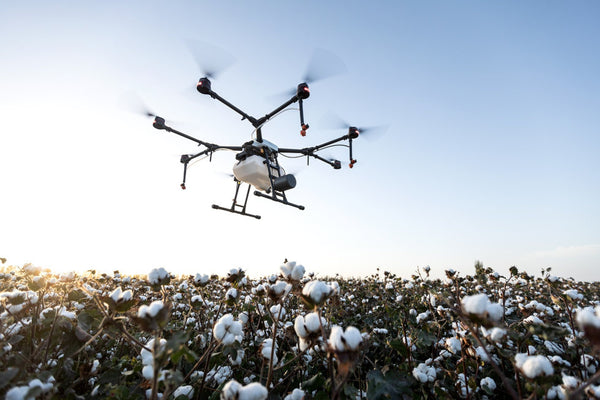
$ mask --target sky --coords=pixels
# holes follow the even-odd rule
[[[471,275],[476,259],[504,274],[511,265],[536,275],[549,266],[555,275],[589,281],[600,280],[600,78],[600,5],[593,1],[566,2],[554,1],[333,1],[274,2],[262,1],[126,1],[4,1],[0,9],[0,255],[13,265],[31,263],[58,271],[88,270],[146,273],[159,266],[174,274],[224,273],[241,266],[252,278],[277,273],[284,259],[295,260],[319,275],[366,276],[383,269],[407,278],[426,265],[440,278],[448,268]],[[179,156],[201,150],[192,141],[152,128],[152,120],[135,112],[142,103],[174,128],[208,142],[237,146],[251,139],[252,125],[218,102],[194,91],[204,65],[218,59],[218,50],[233,56],[235,62],[211,81],[213,90],[255,118],[268,114],[287,99],[278,95],[300,84],[315,48],[337,55],[347,71],[311,85],[311,95],[304,105],[305,119],[311,126],[306,137],[300,137],[298,112],[284,112],[263,127],[263,137],[281,147],[308,147],[346,134],[331,126],[336,117],[359,127],[386,126],[382,135],[359,137],[354,143],[355,168],[348,169],[346,148],[327,149],[324,156],[341,159],[343,168],[338,171],[314,160],[280,159],[283,167],[296,174],[297,187],[287,192],[289,201],[306,206],[304,211],[251,196],[247,212],[262,215],[261,221],[215,210],[210,205],[230,206],[236,184],[228,176],[235,161],[233,152],[221,152],[188,168],[187,191],[180,190],[182,171]],[[210,44],[198,50],[189,47],[190,41]]]

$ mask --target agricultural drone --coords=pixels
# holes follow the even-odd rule
[[[269,113],[259,118],[251,116],[222,97],[212,89],[211,79],[213,75],[208,73],[198,81],[196,88],[199,93],[207,95],[228,107],[250,123],[254,129],[252,139],[239,146],[222,145],[206,142],[179,131],[167,125],[165,119],[148,112],[148,116],[154,117],[153,128],[173,133],[194,142],[204,149],[198,153],[181,155],[180,161],[183,165],[183,180],[180,187],[186,190],[186,177],[188,165],[192,160],[204,156],[211,160],[214,152],[224,150],[236,151],[233,177],[236,185],[234,198],[230,207],[224,207],[214,204],[211,208],[260,219],[259,215],[247,213],[246,208],[252,185],[255,189],[254,195],[303,210],[305,206],[291,203],[285,193],[296,186],[296,180],[293,174],[286,172],[279,162],[278,155],[289,157],[307,157],[307,164],[311,157],[321,161],[336,169],[341,169],[341,161],[317,154],[322,150],[334,146],[340,146],[339,142],[348,141],[347,147],[349,152],[349,167],[352,168],[357,161],[353,156],[353,140],[357,139],[361,133],[357,127],[344,125],[348,132],[342,136],[314,146],[301,148],[282,148],[264,139],[262,130],[266,123],[297,101],[300,121],[300,135],[305,136],[309,127],[304,118],[303,102],[309,98],[310,90],[307,82],[313,81],[307,75],[302,83],[298,84],[296,89],[290,93],[291,97],[281,105]],[[245,198],[238,200],[242,183],[247,185]]]

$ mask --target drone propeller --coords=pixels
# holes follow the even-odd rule
[[[388,125],[383,125],[363,127],[357,127],[350,124],[338,116],[330,116],[328,121],[323,124],[330,129],[341,129],[348,130],[348,132],[351,136],[353,140],[358,137],[367,137],[372,139],[381,135],[388,129]]]
[[[342,60],[334,54],[324,49],[317,48],[313,52],[302,78],[302,82],[308,85],[331,77],[345,73],[348,70]],[[273,96],[275,98],[294,96],[298,92],[298,88],[295,88]]]
[[[233,56],[223,49],[205,42],[190,39],[186,41],[187,46],[196,62],[203,77],[211,79],[215,78],[234,63],[235,59]]]
[[[303,77],[303,82],[309,84],[344,73],[348,70],[342,60],[334,54],[324,49],[315,49]]]

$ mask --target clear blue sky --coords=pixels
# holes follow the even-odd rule
[[[552,267],[555,275],[600,281],[600,45],[600,5],[594,1],[473,1],[201,2],[113,2],[19,1],[0,5],[0,255],[14,264],[28,262],[57,269],[89,269],[145,272],[160,265],[173,273],[221,273],[242,266],[252,276],[276,273],[284,258],[298,261],[319,274],[368,275],[378,267],[408,277],[420,266],[430,265],[439,277],[447,267],[471,274],[475,259],[504,273],[512,264],[537,275],[542,267]],[[297,113],[285,113],[264,128],[264,137],[283,147],[305,147],[345,134],[325,127],[326,116],[335,114],[358,126],[389,124],[386,134],[372,141],[361,138],[355,143],[356,168],[336,171],[321,163],[283,160],[284,166],[299,171],[297,187],[288,193],[290,201],[306,205],[305,212],[253,197],[248,210],[263,215],[260,221],[212,210],[210,204],[230,205],[235,185],[225,175],[234,163],[233,153],[220,153],[189,168],[188,191],[179,190],[182,170],[178,155],[197,151],[193,143],[151,127],[151,121],[128,111],[123,101],[133,91],[154,111],[188,134],[216,143],[238,145],[250,139],[251,126],[225,107],[193,90],[201,72],[185,43],[189,38],[208,42],[235,55],[236,63],[212,81],[214,90],[253,116],[262,116],[279,105],[272,96],[298,84],[314,48],[324,48],[340,56],[348,73],[314,84],[304,110],[311,128],[306,139],[299,136]],[[329,154],[346,161],[344,149],[332,149]]]

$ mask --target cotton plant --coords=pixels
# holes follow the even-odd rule
[[[131,289],[123,290],[119,285],[110,295],[100,298],[104,303],[108,305],[110,311],[122,312],[129,311],[136,302],[136,301],[133,297],[133,293]]]
[[[288,261],[290,262],[286,262],[280,267],[281,273],[284,279],[291,283],[300,282],[304,276],[305,272],[304,266],[297,263],[293,261]]]
[[[302,298],[309,306],[316,307],[323,305],[326,300],[333,294],[334,290],[332,287],[324,282],[318,280],[314,280],[305,284],[301,294]]]
[[[153,288],[160,288],[160,286],[166,285],[170,283],[171,275],[162,267],[152,269],[149,273],[147,277],[150,284]]]
[[[164,302],[161,300],[156,300],[148,305],[144,305],[140,306],[137,312],[137,316],[133,316],[131,317],[144,331],[154,333],[164,328],[169,321],[171,310],[171,304]]]
[[[322,335],[322,331],[321,327],[327,325],[325,318],[321,317],[315,311],[302,316],[301,315],[297,316],[294,322],[294,330],[299,339],[299,347],[301,351],[304,351],[315,344]]]
[[[240,343],[243,336],[243,327],[242,323],[238,320],[234,320],[233,315],[228,313],[222,316],[214,326],[213,331],[214,338],[220,343],[226,346],[232,345],[236,342]]]
[[[292,285],[284,281],[277,280],[266,287],[266,292],[269,298],[275,303],[283,301],[285,297],[289,294],[292,289]]]

